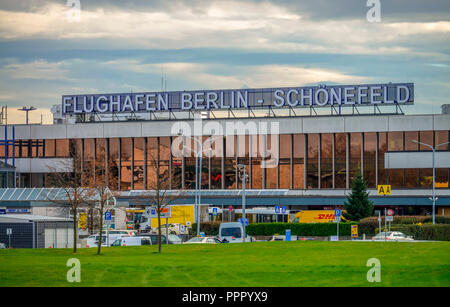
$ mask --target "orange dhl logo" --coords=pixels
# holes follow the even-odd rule
[[[318,217],[318,219],[334,219],[334,214],[319,214]]]

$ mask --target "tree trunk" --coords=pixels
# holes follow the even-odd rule
[[[99,221],[100,219],[99,226],[100,229],[99,234],[99,238],[97,254],[100,255],[101,251],[102,238],[103,226],[103,202],[101,202],[100,209],[100,214]]]
[[[77,251],[77,210],[76,206],[74,206],[72,212],[73,210],[73,253],[76,253]]]

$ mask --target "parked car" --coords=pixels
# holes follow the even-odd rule
[[[214,237],[195,237],[185,242],[182,243],[186,244],[213,244],[222,243],[218,238]]]
[[[113,242],[114,242],[118,239],[124,237],[129,237],[128,233],[126,232],[125,232],[121,234],[108,234],[108,238],[107,240],[106,233],[102,234],[102,246],[111,246]],[[95,234],[97,235],[92,235],[87,238],[86,246],[87,248],[98,247],[99,235],[100,234]]]
[[[6,244],[4,243],[0,243],[0,249],[6,249]]]
[[[149,237],[141,236],[135,236],[131,237],[127,236],[129,237],[123,237],[116,240],[115,240],[111,246],[135,246],[152,245],[152,241]]]
[[[243,233],[243,227],[241,223],[237,222],[231,222],[229,223],[221,223],[219,229],[219,233],[218,237],[221,242],[224,243],[240,243],[244,242]],[[251,237],[248,236],[245,238],[245,242],[249,242],[253,241]]]
[[[273,235],[271,239],[268,241],[285,241],[286,239],[284,235]]]
[[[413,237],[405,235],[404,233],[396,231],[393,231],[389,232],[382,232],[373,237],[372,238],[373,241],[413,241]]]
[[[182,244],[182,240],[177,236],[172,234],[169,234],[168,237],[168,243],[171,244]],[[143,234],[138,235],[144,237],[148,237],[151,239],[152,243],[152,245],[157,245],[158,243],[158,234],[147,234],[143,233]],[[161,236],[162,242],[162,244],[166,244],[166,237],[163,233]]]

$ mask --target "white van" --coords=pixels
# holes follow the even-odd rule
[[[221,223],[219,229],[219,238],[222,242],[223,243],[240,243],[244,242],[243,237],[243,226],[241,223],[237,222],[233,222],[229,223]],[[251,238],[247,236],[245,240],[245,242],[250,242]]]
[[[108,238],[106,237],[106,233],[102,233],[102,246],[111,246],[112,243],[118,239],[122,237],[127,237],[129,236],[127,232],[124,232],[120,233],[114,233],[112,234],[108,233]],[[86,243],[86,247],[88,248],[97,247],[98,245],[99,238],[99,234],[95,234],[88,237]]]
[[[135,236],[133,237],[124,237],[120,238],[113,242],[114,243],[110,246],[137,246],[148,245],[152,245],[151,239],[149,237],[141,236]]]

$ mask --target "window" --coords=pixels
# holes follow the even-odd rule
[[[320,171],[321,188],[333,188],[333,134],[321,134],[321,140]]]
[[[144,138],[134,138],[133,143],[133,159],[134,157],[133,166],[133,189],[138,190],[143,190],[144,188],[144,147],[145,145]]]
[[[347,140],[347,135],[344,133],[336,133],[335,136],[335,188],[346,188],[346,179],[347,169],[346,162]]]
[[[307,189],[313,189],[318,188],[318,181],[319,177],[318,170],[319,146],[319,134],[308,134],[307,137],[307,149],[308,147],[307,156]]]
[[[364,162],[363,173],[364,179],[367,184],[368,188],[376,188],[376,133],[364,133],[364,156],[363,160]]]
[[[293,176],[293,185],[294,189],[305,189],[304,178],[304,169],[305,147],[305,135],[301,134],[294,134],[293,137],[293,172],[292,170]]]

